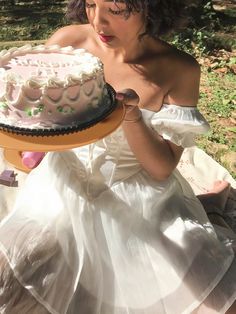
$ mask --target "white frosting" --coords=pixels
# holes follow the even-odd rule
[[[41,45],[33,47],[30,44],[17,49],[3,50],[0,54],[0,65],[1,69],[0,74],[0,79],[6,82],[10,81],[27,86],[55,86],[54,81],[57,86],[73,85],[72,84],[82,83],[93,76],[96,77],[99,73],[103,76],[103,65],[99,59],[82,49],[74,49],[70,46],[61,48],[58,45],[48,46]]]
[[[97,107],[104,91],[104,86],[103,65],[99,59],[83,49],[74,49],[70,46],[62,48],[56,45],[50,46],[41,45],[34,47],[27,45],[19,48],[12,48],[8,50],[4,50],[0,52],[0,123],[23,127],[28,127],[33,128],[62,126],[76,122],[81,114],[83,114],[89,109]]]

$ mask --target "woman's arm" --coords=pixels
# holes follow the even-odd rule
[[[166,180],[168,177],[176,167],[179,161],[183,151],[182,147],[176,145],[169,141],[165,140],[153,130],[146,126],[142,118],[138,119],[140,115],[140,111],[138,107],[136,107],[126,113],[125,120],[137,120],[133,122],[129,121],[123,121],[122,126],[131,149],[143,167],[150,175],[158,180]],[[193,62],[193,64],[184,71],[183,77],[179,77],[178,81],[184,82],[181,84],[176,84],[176,87],[171,90],[168,96],[172,104],[181,105],[195,106],[197,101],[198,95],[200,75],[199,66]],[[129,105],[132,104],[132,101],[129,102],[124,98],[123,102]]]
[[[135,122],[128,122],[124,121],[122,125],[128,142],[132,151],[145,170],[153,177],[158,180],[165,180],[170,175],[177,165],[183,151],[183,148],[165,140],[154,131],[147,127],[142,118]]]

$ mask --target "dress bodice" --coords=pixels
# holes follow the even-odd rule
[[[116,131],[103,139],[95,143],[74,150],[78,155],[85,167],[87,173],[92,181],[98,182],[97,180],[105,182],[108,186],[125,179],[140,171],[142,168],[130,148],[121,126]],[[194,140],[196,135],[207,132],[210,129],[208,123],[198,110],[196,107],[182,107],[174,105],[163,105],[159,112],[154,112],[146,109],[142,109],[143,118],[147,126],[148,126],[157,132],[166,139],[184,147],[189,147],[195,144]]]

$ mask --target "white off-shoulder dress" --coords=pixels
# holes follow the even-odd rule
[[[0,237],[1,259],[6,259],[12,270],[12,277],[5,266],[5,274],[0,275],[0,314],[39,314],[44,313],[63,314],[188,314],[197,309],[200,314],[223,313],[232,305],[236,297],[236,265],[234,252],[235,238],[229,235],[221,228],[215,230],[209,221],[203,207],[195,196],[189,184],[176,169],[167,180],[160,182],[152,178],[141,166],[131,151],[120,126],[115,132],[98,142],[69,151],[48,153],[39,166],[30,173],[16,201],[14,209],[0,224]],[[184,147],[194,145],[194,136],[208,131],[209,125],[196,108],[171,105],[164,105],[158,113],[142,109],[144,119],[147,125],[168,140]]]

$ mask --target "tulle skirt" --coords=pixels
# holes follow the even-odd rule
[[[142,170],[110,186],[93,177],[86,176],[86,170],[79,157],[79,153],[70,151],[59,153],[48,153],[41,164],[29,175],[18,198],[14,210],[0,223],[0,314],[42,314],[46,313],[61,314],[187,314],[198,308],[198,313],[224,313],[236,299],[236,265],[234,252],[235,238],[231,235],[227,235],[222,228],[214,229],[210,223],[201,205],[188,184],[176,170],[172,176],[163,182],[157,182]]]

